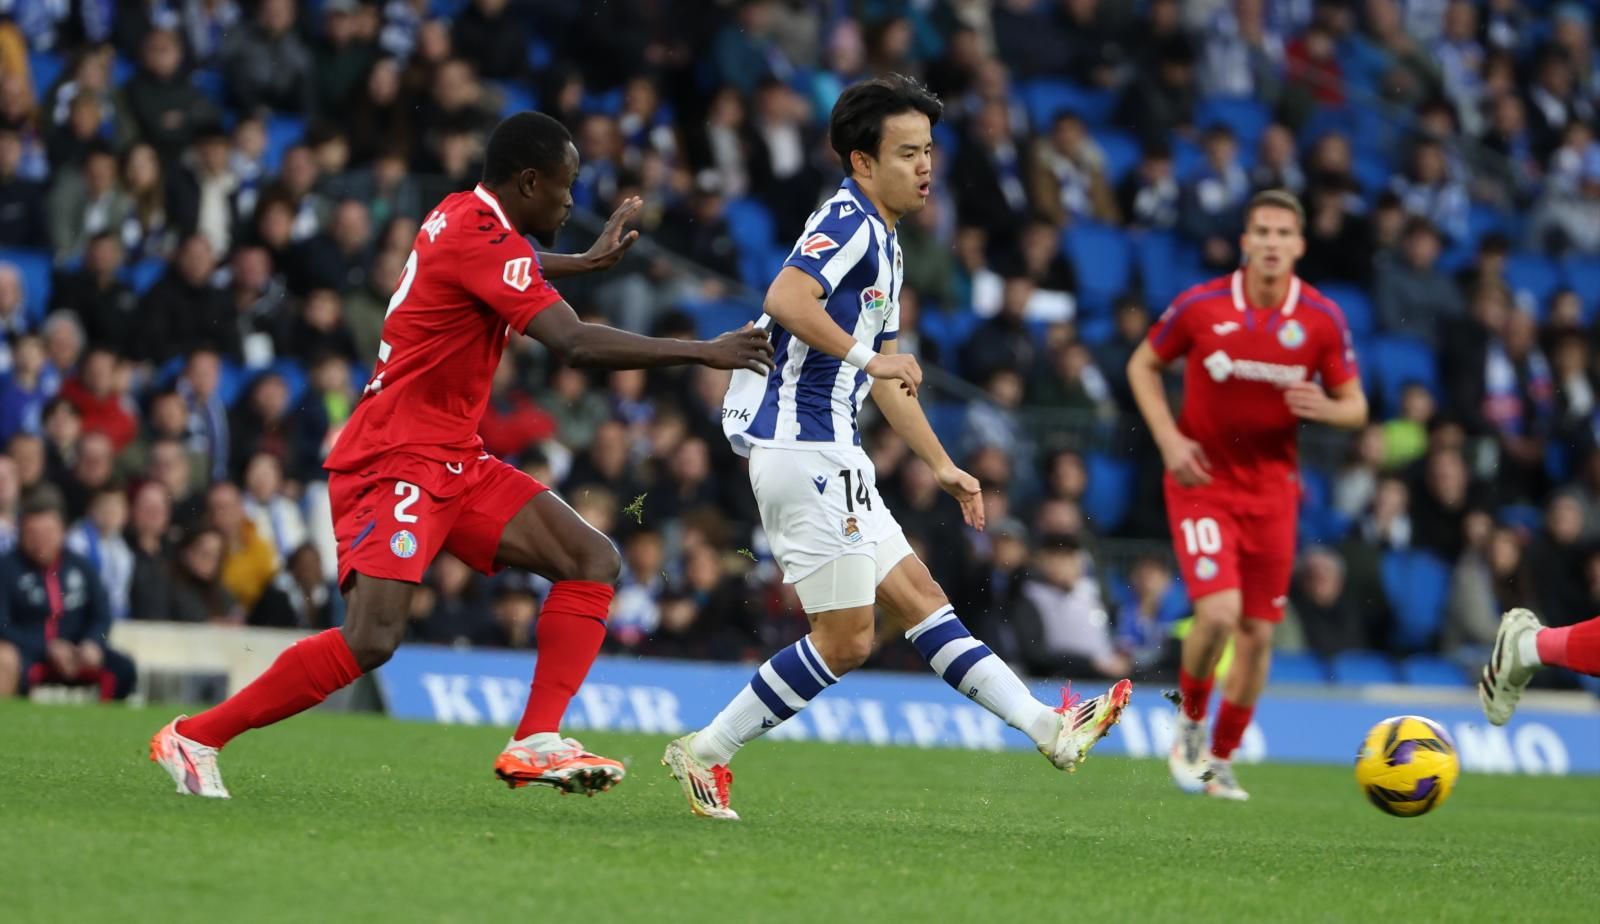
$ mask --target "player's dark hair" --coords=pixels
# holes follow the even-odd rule
[[[1255,211],[1261,208],[1275,208],[1287,210],[1296,215],[1297,223],[1303,233],[1306,223],[1306,217],[1304,208],[1297,197],[1291,192],[1281,189],[1268,189],[1257,193],[1248,201],[1244,213],[1245,223],[1247,227]]]
[[[931,124],[938,124],[944,107],[938,98],[914,78],[894,73],[853,84],[841,94],[831,113],[829,133],[832,147],[840,159],[846,175],[852,174],[851,153],[860,150],[876,160],[882,141],[884,121],[889,117],[911,111],[921,112],[928,117]]]
[[[508,117],[496,125],[488,141],[481,178],[485,186],[508,181],[527,168],[543,172],[553,170],[565,159],[567,146],[571,143],[571,134],[561,122],[541,112],[523,111]]]

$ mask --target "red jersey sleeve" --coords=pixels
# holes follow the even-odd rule
[[[1332,389],[1358,377],[1359,371],[1351,333],[1343,313],[1334,302],[1319,294],[1311,299],[1302,295],[1302,303],[1314,309],[1315,313],[1322,316],[1326,323],[1319,325],[1321,330],[1316,357],[1317,371],[1325,388]]]
[[[1150,329],[1147,339],[1154,351],[1164,363],[1170,363],[1187,354],[1193,344],[1191,319],[1193,300],[1179,297],[1167,309]]]
[[[536,253],[527,240],[496,226],[492,232],[467,233],[460,238],[456,255],[461,284],[466,291],[496,312],[512,330],[521,333],[541,310],[561,300],[561,296],[544,277]]]

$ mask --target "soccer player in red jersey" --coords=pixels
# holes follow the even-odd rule
[[[1543,626],[1535,614],[1525,608],[1515,608],[1505,613],[1489,661],[1482,670],[1479,687],[1480,702],[1487,719],[1494,725],[1504,725],[1510,720],[1524,689],[1540,668],[1547,666],[1561,667],[1591,676],[1600,677],[1600,616],[1573,625],[1553,628]]]
[[[1173,542],[1194,611],[1193,625],[1183,643],[1180,682],[1181,703],[1170,762],[1175,781],[1184,789],[1238,801],[1249,797],[1236,781],[1230,762],[1268,677],[1274,626],[1282,620],[1295,552],[1298,501],[1297,428],[1302,419],[1350,429],[1365,425],[1368,413],[1348,329],[1339,307],[1294,275],[1295,263],[1305,252],[1303,208],[1290,193],[1269,189],[1248,202],[1242,239],[1243,268],[1182,293],[1159,319],[1129,361],[1129,382],[1167,468],[1164,485]],[[1235,646],[1208,758],[1204,727],[1213,674],[1231,635]],[[1162,367],[1186,359],[1182,413],[1175,422],[1162,387]]]
[[[568,792],[602,792],[625,776],[621,763],[592,754],[557,732],[560,720],[600,649],[620,559],[612,543],[542,484],[485,452],[478,431],[497,364],[513,330],[531,336],[574,365],[599,368],[641,368],[696,363],[718,368],[770,371],[773,352],[766,333],[749,325],[706,342],[652,338],[581,321],[547,280],[611,267],[638,237],[621,230],[642,204],[636,197],[619,206],[594,246],[583,255],[539,254],[523,235],[532,235],[547,247],[570,212],[579,158],[567,129],[548,115],[524,111],[500,122],[489,139],[481,183],[473,190],[448,196],[423,221],[387,312],[374,375],[326,461],[342,588],[348,598],[345,624],[293,644],[259,678],[215,708],[170,722],[151,739],[151,757],[171,773],[180,793],[227,798],[217,766],[217,751],[243,731],[276,723],[309,708],[388,660],[404,636],[413,589],[442,548],[485,574],[510,566],[553,579],[536,631],[538,656],[526,712],[494,769],[512,787],[541,783]]]

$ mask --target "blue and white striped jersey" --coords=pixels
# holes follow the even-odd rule
[[[736,452],[747,456],[752,445],[823,449],[861,444],[856,411],[869,378],[866,373],[800,341],[763,314],[757,325],[773,329],[775,368],[767,375],[742,370],[734,372],[722,411],[724,430]],[[848,177],[834,196],[813,213],[785,264],[802,270],[817,280],[823,289],[823,306],[831,318],[858,341],[876,350],[898,334],[899,296],[903,276],[902,255],[894,232],[889,231],[868,198]]]

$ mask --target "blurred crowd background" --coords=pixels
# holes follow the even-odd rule
[[[1552,625],[1600,612],[1600,466],[1595,313],[1600,306],[1600,69],[1594,3],[1484,0],[764,0],[695,3],[640,0],[0,0],[0,547],[10,550],[0,594],[15,631],[61,543],[98,576],[107,618],[323,628],[341,620],[322,458],[357,400],[418,221],[441,196],[473,186],[487,134],[504,113],[539,107],[566,122],[582,155],[575,220],[558,250],[584,250],[617,200],[643,195],[642,242],[615,271],[557,285],[581,314],[656,335],[706,336],[748,321],[808,212],[842,177],[825,138],[828,109],[850,81],[890,69],[919,76],[943,98],[932,205],[903,224],[902,344],[933,370],[925,401],[940,436],[985,486],[991,528],[976,534],[895,435],[869,421],[867,439],[886,499],[977,635],[1034,673],[1163,675],[1188,610],[1168,552],[1157,457],[1134,408],[1122,369],[1150,321],[1179,290],[1236,266],[1241,205],[1259,188],[1288,187],[1305,201],[1310,246],[1301,274],[1341,304],[1353,326],[1375,422],[1357,435],[1306,431],[1302,549],[1276,679],[1462,684],[1508,606],[1531,605]],[[619,545],[626,565],[607,644],[617,653],[737,660],[766,652],[806,632],[806,620],[768,555],[744,472],[717,423],[726,376],[699,368],[598,375],[564,366],[520,338],[499,367],[485,444],[553,486]],[[411,636],[441,644],[528,647],[544,586],[520,574],[485,580],[445,555],[416,599]],[[922,669],[913,650],[888,638],[875,663]]]

